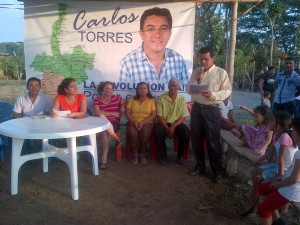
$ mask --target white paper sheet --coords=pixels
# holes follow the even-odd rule
[[[208,89],[208,85],[200,84],[192,84],[191,82],[189,89],[190,87],[190,91],[196,93],[200,93],[204,91],[207,91]]]
[[[66,115],[71,113],[70,110],[65,111],[53,110],[58,116],[59,117],[66,117],[68,116]]]

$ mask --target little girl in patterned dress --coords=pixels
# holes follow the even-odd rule
[[[272,120],[272,114],[269,108],[265,106],[257,106],[254,110],[250,109],[245,106],[239,104],[239,108],[244,110],[250,113],[254,118],[255,123],[256,121],[256,127],[246,124],[242,125],[241,128],[242,137],[241,138],[245,145],[249,146],[249,148],[253,149],[255,153],[261,156],[264,155],[267,148],[270,143],[271,144],[273,131],[269,131],[269,125]]]

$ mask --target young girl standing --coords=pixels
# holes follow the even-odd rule
[[[300,202],[300,151],[298,150],[294,156],[293,162],[286,172],[281,180],[272,181],[260,184],[259,187],[259,195],[267,196],[264,200],[258,207],[258,213],[264,225],[279,224],[285,224],[283,220],[279,217],[278,209],[290,202]],[[300,142],[300,118],[293,118],[292,125],[292,137],[296,142]]]
[[[284,174],[292,163],[295,153],[298,149],[290,133],[291,119],[291,115],[286,112],[278,112],[275,116],[274,120],[270,123],[270,130],[274,131],[273,140],[273,145],[268,149],[266,154],[259,159],[256,163],[261,166],[257,167],[254,167],[251,172],[252,183],[253,183],[252,191],[249,198],[249,202],[242,208],[238,209],[237,213],[242,216],[248,215],[254,208],[259,198],[258,185],[263,181],[277,180],[281,180]],[[261,164],[261,163],[268,158],[269,163]]]
[[[253,110],[246,107],[247,106],[240,105],[239,108],[244,110],[248,112],[253,116],[256,123],[256,127],[246,124],[241,126],[242,130],[242,139],[244,143],[252,149],[253,149],[256,154],[260,155],[264,155],[267,148],[270,143],[271,143],[272,137],[273,132],[269,130],[269,125],[272,119],[272,114],[269,108],[265,106],[259,106],[257,107]]]

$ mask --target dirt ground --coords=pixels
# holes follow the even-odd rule
[[[194,177],[187,175],[189,169],[193,168],[195,161],[192,153],[183,167],[175,164],[175,154],[169,149],[169,161],[167,165],[163,166],[154,161],[149,160],[147,165],[132,165],[127,159],[117,163],[114,150],[110,151],[108,168],[100,172],[100,176],[93,176],[91,163],[88,159],[87,153],[82,152],[78,161],[79,181],[79,200],[75,201],[71,199],[70,180],[70,175],[66,164],[57,159],[50,161],[48,173],[42,173],[42,161],[38,160],[28,162],[21,167],[19,174],[19,193],[14,196],[10,196],[10,164],[8,159],[0,164],[0,225],[51,225],[55,224],[64,225],[78,224],[91,225],[116,225],[120,224],[125,225],[151,224],[160,225],[192,225],[196,224],[213,225],[242,225],[259,224],[256,214],[246,218],[241,218],[236,215],[235,210],[245,198],[250,186],[246,184],[249,165],[246,160],[239,165],[244,172],[239,172],[236,176],[224,179],[223,183],[218,185],[213,183],[209,166],[206,175]],[[296,215],[297,211],[289,210]]]

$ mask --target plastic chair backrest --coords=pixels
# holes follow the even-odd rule
[[[93,111],[91,109],[87,108],[87,114],[90,116],[94,116]]]
[[[188,109],[190,114],[191,114],[192,108],[194,102],[193,101],[189,101],[188,103],[187,101],[187,107]]]
[[[0,123],[1,123],[13,118],[12,116],[13,114],[13,107],[14,107],[11,103],[5,102],[0,101]]]

